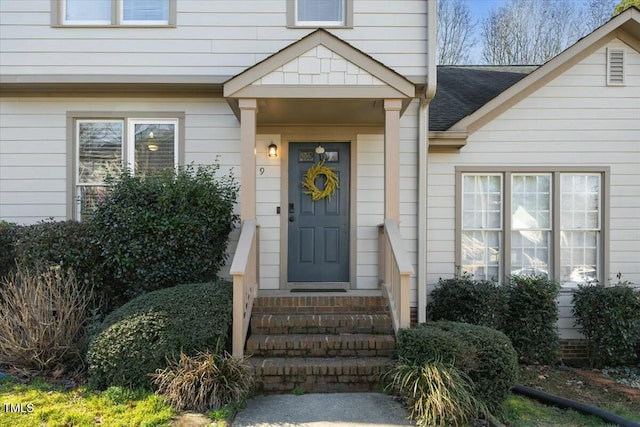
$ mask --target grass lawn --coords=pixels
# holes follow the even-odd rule
[[[104,391],[91,391],[83,387],[73,390],[48,384],[40,379],[35,379],[27,385],[8,379],[0,379],[0,427],[22,427],[45,426],[49,427],[92,426],[170,426],[175,412],[156,395],[146,391],[132,391],[114,386]],[[9,405],[13,405],[13,411],[21,409],[22,413],[11,412]]]
[[[594,372],[584,372],[579,370],[563,369],[551,367],[530,366],[521,368],[520,375],[520,383],[527,386],[540,389],[549,393],[565,397],[601,408],[625,418],[640,422],[640,389],[637,394],[632,390],[617,385],[611,381],[604,380]],[[554,408],[520,396],[511,396],[505,405],[506,411],[501,420],[511,427],[594,427],[607,425],[598,417],[588,417],[573,411]]]

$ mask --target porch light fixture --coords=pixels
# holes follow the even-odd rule
[[[271,158],[276,158],[278,157],[277,148],[276,144],[272,142],[271,143],[268,147],[268,157]]]

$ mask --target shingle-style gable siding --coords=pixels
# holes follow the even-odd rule
[[[253,65],[314,30],[287,28],[286,0],[177,0],[177,20],[175,28],[75,28],[51,27],[51,0],[1,0],[0,7],[0,74],[9,75],[82,75],[86,74],[157,75],[202,75],[221,82]],[[353,6],[353,28],[331,29],[332,33],[405,76],[415,78],[422,83],[425,79],[427,62],[427,2],[423,0],[396,0],[392,2],[375,0],[356,0]]]
[[[428,232],[428,281],[431,289],[440,277],[451,277],[455,272],[455,170],[457,166],[506,168],[522,166],[541,167],[610,167],[609,217],[610,279],[616,282],[615,275],[620,271],[624,279],[636,283],[640,281],[640,144],[640,53],[619,40],[614,40],[591,54],[496,118],[469,135],[467,145],[457,153],[429,153]],[[606,86],[607,47],[624,48],[626,52],[626,87]],[[560,330],[567,339],[574,336],[569,305],[571,293],[562,293]]]

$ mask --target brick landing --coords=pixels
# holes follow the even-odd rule
[[[395,348],[395,339],[386,299],[380,296],[261,296],[255,301],[251,325],[251,334],[246,345],[246,353],[254,356],[250,359],[263,391],[272,392],[289,392],[296,388],[306,392],[346,392],[375,390],[380,388],[380,376],[388,364]]]

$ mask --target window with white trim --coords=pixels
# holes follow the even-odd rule
[[[61,0],[60,23],[64,25],[112,25],[116,26],[137,25],[151,26],[156,25],[169,25],[173,23],[170,0]]]
[[[461,177],[460,201],[461,206],[459,259],[461,270],[481,280],[502,280],[511,275],[540,275],[552,278],[563,283],[578,284],[602,280],[602,241],[603,173],[561,172],[514,172],[482,173],[462,172]]]
[[[350,27],[352,24],[352,0],[287,0],[288,4],[288,11],[287,24],[291,27]]]
[[[75,175],[75,217],[78,218],[94,209],[96,204],[104,192],[108,176],[117,177],[126,167],[135,174],[142,175],[163,169],[175,167],[178,163],[178,119],[139,119],[135,118],[109,119],[88,119],[82,118],[75,121],[76,168]]]

